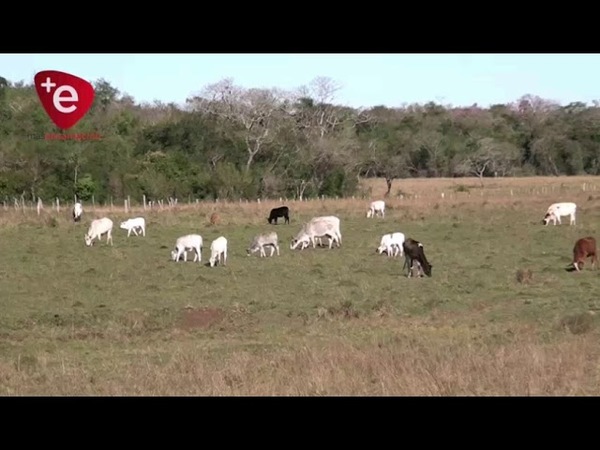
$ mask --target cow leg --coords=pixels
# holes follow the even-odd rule
[[[404,271],[404,268],[408,268],[408,272],[407,277],[411,278],[411,272],[410,267],[412,266],[412,262],[411,258],[407,255],[406,255],[404,264],[403,269]]]

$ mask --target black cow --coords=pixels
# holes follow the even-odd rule
[[[268,218],[268,223],[271,224],[273,223],[277,224],[277,220],[279,216],[285,218],[285,223],[289,224],[289,208],[286,206],[280,206],[282,207],[274,208],[272,209]]]
[[[405,256],[405,262],[403,268],[408,266],[408,277],[411,277],[414,263],[416,262],[420,267],[421,277],[422,275],[422,270],[428,277],[432,277],[432,265],[428,261],[424,253],[424,249],[423,244],[418,241],[409,238],[403,243],[403,247]]]

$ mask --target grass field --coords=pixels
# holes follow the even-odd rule
[[[203,203],[143,212],[147,220],[147,237],[126,237],[126,231],[115,229],[113,248],[103,242],[87,249],[82,238],[91,219],[107,214],[115,223],[141,213],[139,207],[127,215],[120,209],[86,208],[83,223],[73,224],[65,207],[58,213],[48,207],[38,216],[34,210],[0,209],[0,395],[561,395],[600,395],[600,351],[599,340],[600,274],[587,265],[582,273],[566,272],[576,238],[597,234],[600,217],[600,180],[595,177],[487,179],[482,189],[476,179],[401,180],[394,183],[384,219],[366,219],[367,199],[330,199],[300,202],[290,201],[291,225],[267,225],[268,210],[280,202],[242,203]],[[398,230],[423,242],[434,272],[432,278],[408,279],[402,272],[403,261],[374,253],[382,234]],[[330,213],[341,217],[342,248],[289,251],[289,241],[307,218]],[[199,232],[205,239],[202,264],[169,261],[170,251],[178,235]],[[247,257],[246,249],[254,233],[276,229],[282,242],[281,256],[271,258]],[[540,222],[549,203],[574,200],[579,205],[577,226],[543,226]],[[207,268],[210,241],[221,234],[229,239],[228,266]],[[381,198],[386,186],[382,180],[368,180],[372,200]],[[216,210],[222,223],[211,227],[207,219]],[[531,279],[517,280],[518,270],[531,270]]]

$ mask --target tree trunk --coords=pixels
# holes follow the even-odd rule
[[[394,178],[386,177],[385,181],[386,181],[387,190],[384,196],[385,198],[389,197],[391,191],[393,179]]]
[[[483,176],[485,172],[485,170],[478,172],[477,176],[478,176],[482,189],[484,187],[483,178]]]

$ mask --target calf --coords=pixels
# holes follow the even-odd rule
[[[77,201],[74,205],[72,212],[72,215],[74,222],[80,222],[82,215],[83,211],[82,204],[78,202]]]
[[[137,229],[141,232],[144,237],[145,235],[146,223],[144,217],[137,217],[135,218],[129,219],[125,221],[120,223],[120,228],[128,231],[127,236],[128,238],[133,230],[136,237],[138,234]]]
[[[277,224],[277,219],[282,216],[285,220],[285,224],[289,224],[289,208],[286,206],[280,206],[282,207],[274,208],[272,209],[268,218],[268,223],[271,224],[273,223]]]
[[[221,264],[225,266],[227,258],[227,245],[228,243],[226,237],[220,236],[211,243],[211,255],[209,261],[211,267],[214,267],[217,263]]]
[[[371,202],[369,209],[367,212],[367,218],[374,217],[379,214],[383,218],[385,215],[385,202],[380,200],[381,201],[375,201]]]
[[[572,264],[574,268],[578,271],[580,271],[584,264],[586,258],[590,257],[592,262],[592,268],[596,267],[598,262],[597,257],[597,252],[596,241],[594,237],[589,236],[577,240],[573,249],[573,260]]]
[[[211,225],[215,225],[219,224],[220,220],[220,219],[219,215],[215,212],[211,214],[210,219],[210,223]]]
[[[403,248],[405,256],[405,262],[403,268],[408,266],[408,277],[411,277],[413,268],[416,262],[421,267],[420,271],[425,273],[428,277],[432,277],[432,265],[428,261],[424,253],[424,248],[421,242],[408,238],[403,244]]]
[[[250,246],[247,250],[247,255],[249,256],[259,250],[260,250],[260,257],[265,257],[266,255],[264,248],[268,246],[271,250],[270,256],[274,256],[273,255],[276,249],[278,257],[280,253],[278,242],[278,236],[276,232],[271,232],[266,234],[255,236]]]
[[[187,250],[195,250],[194,261],[201,262],[201,251],[203,244],[203,240],[201,236],[197,234],[191,234],[179,237],[176,241],[175,248],[171,253],[172,260],[179,261],[182,254],[184,258],[184,262],[187,262]]]
[[[576,219],[576,215],[577,205],[572,202],[563,202],[561,203],[555,203],[550,205],[546,213],[542,222],[542,223],[547,226],[551,220],[555,226],[558,220],[558,224],[561,224],[561,216],[570,216],[570,225],[575,225]]]
[[[395,233],[386,234],[381,238],[380,245],[375,252],[381,254],[385,251],[389,257],[398,255],[403,256],[403,244],[405,240],[405,235],[399,231]]]
[[[105,216],[104,218],[98,219],[92,221],[88,230],[84,237],[86,246],[92,246],[93,242],[96,238],[100,241],[103,234],[107,234],[107,245],[110,240],[110,244],[113,245],[112,236],[113,221]]]

